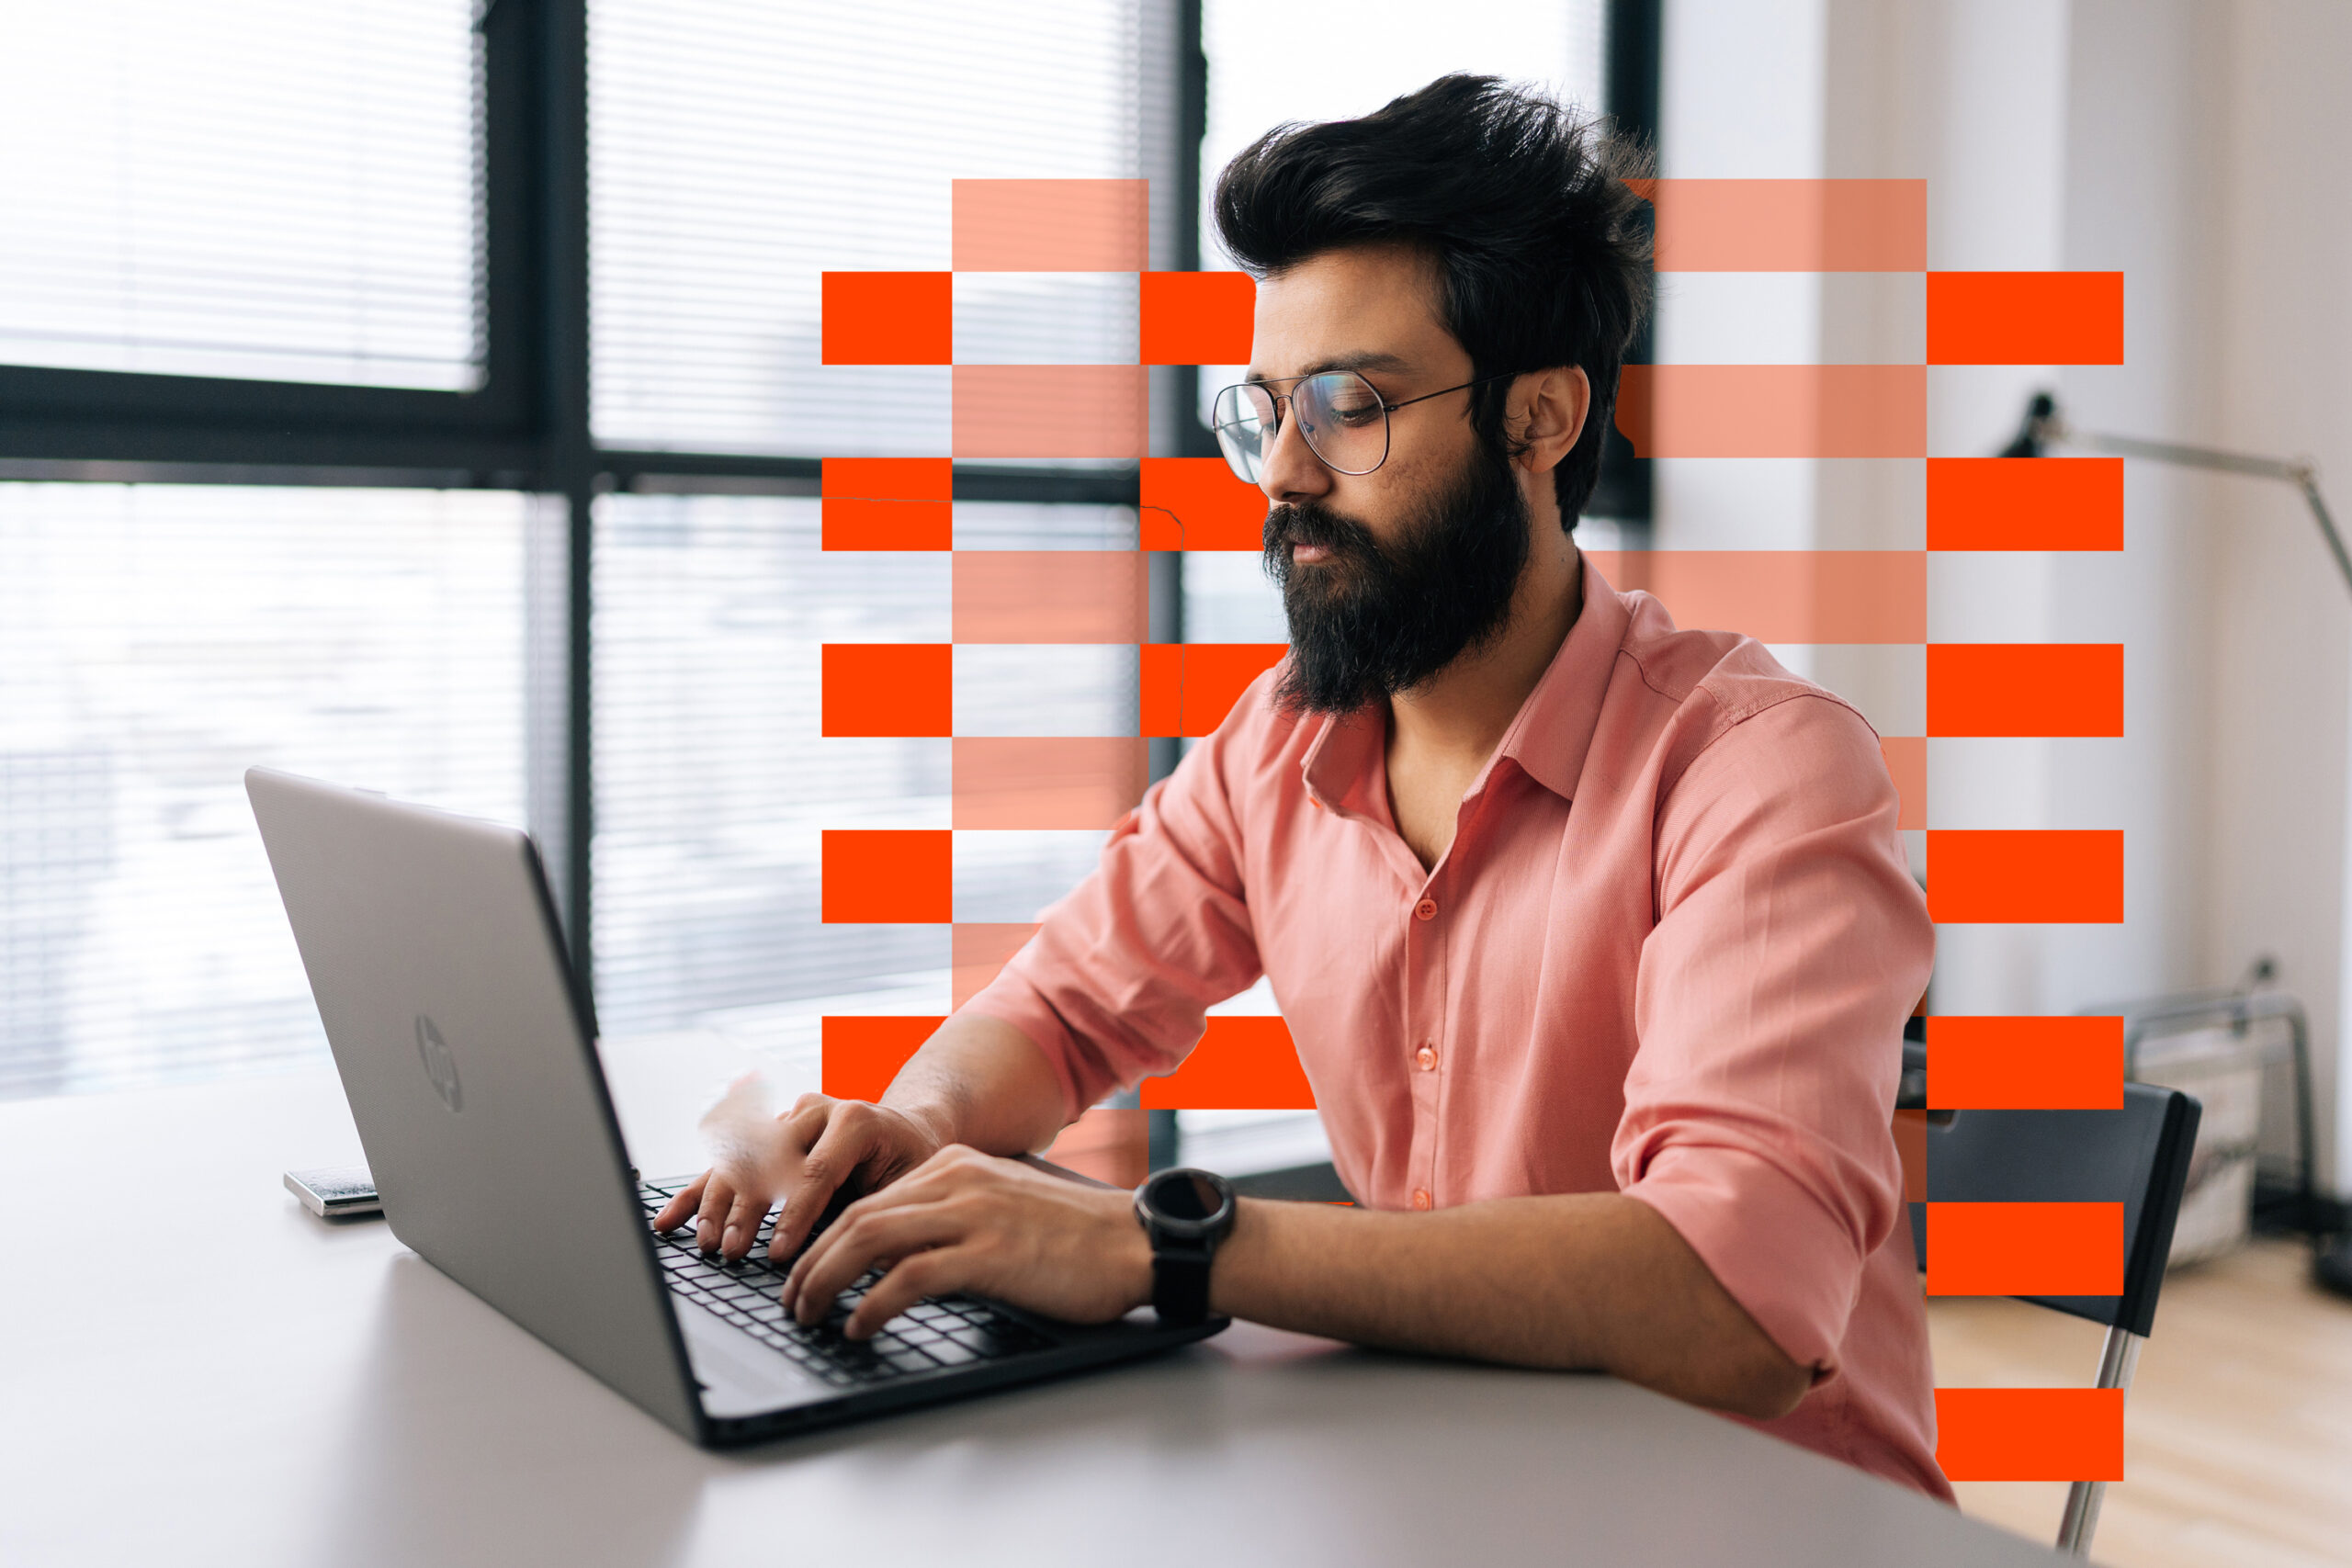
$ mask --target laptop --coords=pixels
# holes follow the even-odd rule
[[[467,1289],[678,1433],[714,1448],[759,1441],[1147,1356],[1219,1332],[1229,1319],[1166,1328],[1146,1308],[1106,1325],[1068,1325],[989,1300],[959,1295],[922,1302],[862,1346],[845,1339],[838,1326],[871,1277],[854,1285],[827,1323],[803,1329],[775,1303],[786,1267],[765,1262],[766,1225],[750,1258],[733,1265],[697,1251],[690,1228],[658,1237],[649,1223],[681,1181],[641,1182],[625,1149],[588,1019],[581,1014],[539,857],[524,831],[258,767],[244,775],[250,798],[389,1224],[399,1239]]]

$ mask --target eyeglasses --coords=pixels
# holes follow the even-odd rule
[[[1257,484],[1262,475],[1267,449],[1280,428],[1286,402],[1308,447],[1323,464],[1339,473],[1353,476],[1369,474],[1383,466],[1390,451],[1389,414],[1398,409],[1515,374],[1490,376],[1396,402],[1387,402],[1362,375],[1352,370],[1332,370],[1297,378],[1238,384],[1220,389],[1214,406],[1213,423],[1222,450],[1233,471],[1247,483]],[[1285,394],[1272,389],[1285,384],[1293,389]]]

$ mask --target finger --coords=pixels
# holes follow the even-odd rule
[[[772,1255],[789,1256],[798,1248],[835,1193],[871,1152],[875,1128],[865,1108],[854,1109],[836,1101],[820,1134],[803,1157],[800,1178],[787,1195],[775,1226],[771,1247]]]
[[[699,1205],[705,1185],[710,1177],[707,1170],[673,1196],[654,1221],[654,1229],[665,1233],[676,1229]]]
[[[786,1285],[787,1306],[805,1325],[818,1322],[831,1311],[841,1292],[882,1258],[899,1258],[960,1239],[965,1222],[956,1213],[942,1203],[868,1209],[853,1220],[847,1213],[796,1268]]]
[[[726,1218],[722,1236],[721,1252],[730,1259],[740,1259],[748,1254],[755,1239],[758,1227],[770,1207],[771,1200],[767,1194],[741,1191],[737,1194]]]
[[[695,1224],[697,1247],[706,1252],[715,1251],[720,1244],[726,1216],[736,1196],[732,1186],[724,1176],[715,1170],[709,1174],[699,1206]]]
[[[923,1298],[950,1293],[967,1282],[966,1276],[976,1262],[972,1248],[944,1246],[901,1258],[881,1279],[869,1288],[843,1326],[844,1337],[858,1340],[867,1339]]]

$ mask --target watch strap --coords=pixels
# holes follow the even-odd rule
[[[1205,1248],[1195,1251],[1169,1249],[1164,1243],[1155,1247],[1153,1261],[1154,1286],[1153,1305],[1161,1324],[1188,1326],[1205,1321],[1209,1311],[1211,1255]]]

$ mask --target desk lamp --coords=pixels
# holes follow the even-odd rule
[[[2031,398],[2020,432],[2000,456],[2007,457],[2041,457],[2052,446],[2286,481],[2299,488],[2348,588],[2352,590],[2352,561],[2319,490],[2316,463],[2307,457],[2282,459],[2182,444],[2080,431],[2068,424],[2050,393],[2041,392]],[[2316,1282],[2337,1294],[2352,1297],[2352,1238],[2339,1233],[2331,1237],[2313,1235],[2313,1276]],[[2300,1217],[2306,1231],[2314,1228],[2316,1216],[2307,1213]]]

